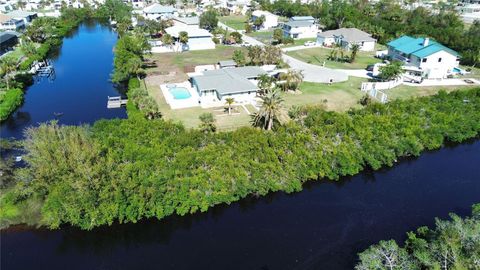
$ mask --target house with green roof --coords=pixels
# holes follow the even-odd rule
[[[454,73],[455,69],[459,66],[460,55],[455,51],[435,41],[428,38],[416,38],[408,36],[403,36],[391,41],[387,44],[388,48],[388,57],[393,60],[398,60],[404,62],[404,70],[412,75],[417,75],[429,79],[440,79],[445,78],[449,75]]]

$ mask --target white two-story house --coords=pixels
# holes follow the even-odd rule
[[[252,12],[252,16],[251,21],[254,22],[259,18],[264,17],[264,21],[260,28],[262,29],[266,29],[273,28],[278,26],[278,16],[267,11],[260,10],[256,10]]]
[[[438,79],[445,78],[449,75],[454,73],[458,70],[460,55],[455,51],[435,41],[428,38],[415,38],[408,36],[403,36],[388,43],[388,57],[393,60],[404,61],[404,68],[407,74],[416,75],[429,79]]]
[[[283,24],[282,28],[284,33],[284,37],[290,37],[294,39],[313,38],[317,37],[317,34],[319,30],[314,18],[310,16],[297,16],[289,19],[289,21]]]

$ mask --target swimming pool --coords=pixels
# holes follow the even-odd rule
[[[181,87],[171,87],[173,88],[169,88],[169,92],[171,93],[175,100],[176,99],[187,99],[191,97],[191,95],[187,88]]]

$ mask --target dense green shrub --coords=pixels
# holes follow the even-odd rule
[[[45,223],[54,229],[64,222],[86,229],[116,221],[123,222],[135,222],[142,218],[151,217],[161,218],[176,213],[182,215],[206,210],[213,205],[236,201],[250,194],[264,195],[272,191],[292,192],[301,190],[305,181],[323,178],[335,180],[342,176],[356,174],[366,167],[377,169],[383,166],[392,166],[399,156],[416,156],[426,149],[435,149],[443,145],[446,140],[458,142],[477,136],[480,129],[480,88],[446,94],[444,91],[434,96],[402,101],[394,101],[385,105],[374,103],[360,110],[352,110],[346,113],[326,112],[320,107],[312,106],[292,114],[295,120],[272,133],[253,128],[242,128],[232,132],[206,133],[199,130],[187,130],[181,125],[161,120],[149,121],[141,117],[123,120],[104,120],[96,122],[93,127],[76,127],[45,124],[27,131],[25,145],[27,153],[25,159],[29,165],[22,174],[22,185],[18,189],[30,188],[37,197],[45,199],[42,212]]]
[[[421,227],[414,232],[408,232],[404,247],[399,247],[394,240],[385,241],[381,241],[377,244],[371,246],[366,250],[359,254],[360,261],[355,268],[356,270],[379,269],[409,269],[413,270],[430,269],[469,269],[473,270],[480,269],[480,204],[473,205],[472,216],[463,219],[455,214],[450,214],[451,220],[443,220],[437,219],[435,228]]]
[[[23,99],[23,91],[20,89],[11,89],[6,91],[6,92],[3,96],[0,101],[0,121],[2,121],[6,120],[11,113],[22,103]]]

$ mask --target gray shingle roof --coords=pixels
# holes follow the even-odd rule
[[[230,67],[235,66],[238,64],[235,61],[231,60],[223,60],[225,61],[220,61],[217,63],[221,66],[219,67]]]
[[[196,17],[174,17],[173,19],[184,24],[191,25],[195,25],[199,24],[199,17],[195,16]]]
[[[195,82],[199,91],[216,90],[220,96],[231,94],[250,92],[257,91],[258,87],[248,80],[259,76],[260,75],[266,73],[261,68],[248,66],[249,67],[243,67],[222,69],[206,71],[204,71],[202,76],[195,76],[192,78]]]
[[[283,24],[290,26],[291,28],[300,27],[308,27],[314,24],[312,21],[307,21],[309,20],[302,21],[303,20],[299,21],[290,21]]]
[[[19,10],[15,10],[8,13],[6,14],[9,16],[13,18],[24,18],[30,16],[36,15],[38,13],[34,12],[31,12]]]
[[[164,13],[174,13],[176,10],[177,9],[172,6],[164,6],[160,4],[156,3],[154,4],[153,4],[144,8],[144,12],[147,13],[159,14]]]
[[[349,42],[373,41],[375,41],[375,39],[371,37],[371,35],[356,28],[341,28],[339,29],[326,31],[324,32],[318,33],[318,36],[325,37],[337,37],[342,36],[342,40]]]

